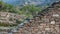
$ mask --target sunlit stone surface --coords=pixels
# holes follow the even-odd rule
[[[51,21],[51,24],[55,24],[55,21]]]
[[[53,17],[59,17],[59,14],[53,14]]]

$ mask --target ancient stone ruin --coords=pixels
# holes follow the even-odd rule
[[[13,32],[13,34],[60,34],[60,2],[56,2],[54,3],[49,7],[44,10],[40,13],[39,12],[37,16],[35,16],[29,20],[29,23],[24,23],[24,26],[23,27],[19,27],[17,32]]]
[[[0,23],[9,24],[16,24],[18,22],[16,21],[20,21],[26,18],[25,17],[25,16],[20,15],[13,13],[4,12],[0,12]]]

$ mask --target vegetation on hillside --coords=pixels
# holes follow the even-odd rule
[[[37,7],[33,5],[25,5],[21,7],[19,6],[15,7],[11,5],[7,4],[4,4],[6,3],[0,1],[0,11],[5,12],[16,13],[17,14],[24,15],[28,18],[32,18],[34,16],[38,14],[38,12],[42,12],[40,11],[42,10],[40,6]],[[0,24],[2,27],[3,25],[2,25]],[[6,25],[4,25],[4,26],[8,26]],[[12,24],[12,26],[13,26],[13,25]]]
[[[19,7],[15,7],[11,5],[7,4],[3,3],[5,2],[0,2],[0,11],[8,12],[15,13],[23,15],[26,15],[28,17],[35,15],[39,12],[41,11],[41,7],[39,6],[40,7],[36,7],[33,5],[27,5],[21,7],[21,9],[19,5]]]

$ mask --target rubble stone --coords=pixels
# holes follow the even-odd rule
[[[40,16],[37,17],[36,15],[33,19],[30,19],[29,23],[24,24],[24,27],[21,28],[18,28],[18,30],[20,33],[19,34],[60,34],[60,18],[59,17],[60,17],[60,11],[57,10],[56,7],[59,8],[57,7],[58,6],[60,7],[60,4],[59,4],[60,2],[57,4],[55,5],[54,3],[53,5],[52,8],[50,8],[49,7],[47,8],[48,11],[41,13]],[[42,14],[42,15],[41,14]],[[42,16],[42,17],[41,16]],[[41,18],[40,18],[41,17]],[[40,21],[40,22],[39,22]],[[17,33],[18,34],[18,33]]]

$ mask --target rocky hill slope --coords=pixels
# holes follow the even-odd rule
[[[14,13],[4,12],[0,12],[0,26],[12,26],[19,24],[22,20],[26,19],[26,17],[22,15],[19,15]],[[13,24],[14,24],[15,25],[13,25]]]
[[[39,15],[35,16],[34,17],[30,19],[28,23],[23,23],[25,24],[21,27],[19,27],[17,32],[13,32],[13,34],[17,33],[18,34],[60,34],[60,2],[56,2],[51,5],[51,6],[44,10],[43,11],[42,13],[39,13]]]

